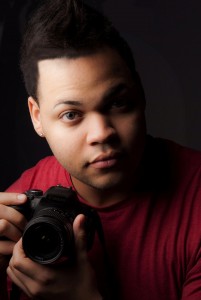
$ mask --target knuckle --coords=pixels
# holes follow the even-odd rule
[[[3,204],[0,204],[0,218],[3,219],[11,219],[11,218],[13,214],[13,208],[10,207]]]
[[[0,233],[1,235],[5,235],[8,230],[10,226],[9,222],[7,220],[3,219],[1,219],[0,222]]]
[[[45,287],[50,286],[54,281],[54,279],[50,271],[51,270],[44,270],[42,275],[39,280],[40,280],[41,285]]]
[[[6,207],[4,204],[0,204],[0,215],[3,215],[5,213]]]
[[[49,287],[52,285],[53,279],[46,275],[49,275],[44,273],[44,271],[43,276],[40,276],[30,287],[29,285],[29,290],[30,298],[34,300],[43,299],[41,298],[45,291],[49,290]]]
[[[36,285],[38,284],[33,284],[33,285],[29,287],[29,296],[32,300],[36,300],[40,299],[41,294],[41,290],[40,286]]]
[[[12,259],[12,268],[16,269],[16,270],[20,269],[21,264],[21,260],[19,258],[15,256],[13,256]]]

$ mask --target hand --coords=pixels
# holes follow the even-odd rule
[[[76,255],[76,261],[73,265],[68,264],[58,265],[41,265],[30,260],[25,254],[22,248],[22,242],[21,240],[15,245],[12,258],[11,258],[7,272],[12,281],[17,285],[32,299],[46,299],[50,300],[54,299],[67,300],[77,300],[75,299],[84,300],[98,300],[102,298],[97,290],[93,271],[87,259],[86,245],[86,236],[84,226],[85,217],[82,215],[78,215],[75,220],[73,226],[75,239]]]
[[[6,282],[7,275],[6,274],[6,270],[9,262],[9,258],[12,254],[13,248],[15,244],[20,238],[22,234],[22,231],[26,223],[24,216],[14,209],[8,206],[11,205],[18,205],[22,204],[27,200],[26,195],[22,194],[10,193],[0,193],[0,299],[7,299]],[[5,239],[1,239],[2,236]]]
[[[22,232],[26,224],[26,220],[23,215],[13,208],[9,206],[14,205],[20,205],[26,202],[27,198],[25,194],[9,193],[0,193],[0,237],[4,237],[7,239],[5,240],[1,240],[0,238],[0,262],[1,260],[3,255],[11,255],[15,243],[19,240],[22,235]],[[1,263],[0,265],[0,271],[1,269]]]

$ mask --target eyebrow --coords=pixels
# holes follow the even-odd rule
[[[54,108],[58,106],[59,105],[65,104],[66,105],[70,105],[78,107],[82,105],[83,104],[79,101],[75,100],[60,100],[59,102],[55,104]]]
[[[107,102],[110,98],[115,96],[119,94],[124,91],[128,90],[130,88],[125,83],[121,83],[116,85],[107,91],[106,92],[103,96],[103,99]],[[59,105],[69,105],[77,107],[79,107],[83,105],[82,101],[76,100],[65,100],[60,99],[58,103],[55,104],[54,108],[58,106]]]
[[[124,91],[128,90],[129,89],[128,85],[125,84],[125,83],[121,83],[113,87],[108,91],[105,94],[103,98],[106,99],[117,95]]]

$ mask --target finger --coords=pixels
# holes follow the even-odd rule
[[[20,239],[20,240],[15,246],[13,251],[13,255],[9,263],[9,265],[7,269],[7,273],[8,275],[14,283],[18,286],[30,297],[35,296],[39,293],[41,293],[44,288],[45,288],[44,283],[44,281],[46,286],[46,278],[51,278],[51,269],[47,267],[41,265],[34,262],[28,258],[26,256],[23,250],[22,245],[22,239]],[[38,297],[35,298],[38,299]]]
[[[15,245],[13,251],[13,255],[10,261],[10,265],[11,269],[14,269],[33,279],[34,280],[40,280],[40,277],[44,277],[46,275],[45,271],[46,272],[48,273],[50,270],[44,266],[41,265],[35,262],[28,258],[24,252],[22,244],[22,239],[20,239]]]
[[[27,222],[24,216],[19,212],[15,209],[11,207],[0,204],[0,219],[2,219],[6,220],[10,223],[11,223],[16,226],[21,230],[23,230]]]
[[[19,276],[19,272],[16,270],[12,270],[9,265],[7,269],[7,274],[13,283],[21,289],[24,293],[28,295],[28,297],[31,297],[31,293],[30,295],[29,291],[24,283],[25,283],[26,278],[22,275],[22,276]],[[18,278],[20,277],[20,279]]]
[[[11,241],[0,241],[0,251],[1,255],[11,255],[13,253],[13,249],[15,245],[15,243]]]
[[[0,222],[0,240],[1,242],[1,237],[6,237],[6,238],[16,242],[20,239],[22,235],[22,231],[17,228],[16,226],[4,219],[1,219]]]
[[[10,263],[9,265],[12,270],[14,270],[14,269],[27,275],[34,278],[35,276],[34,277],[35,272],[32,273],[33,268],[35,267],[35,263],[27,257],[26,256],[23,249],[22,243],[22,239],[20,239],[15,245],[13,251],[13,255],[10,261]]]
[[[32,298],[33,294],[32,295],[32,291],[36,290],[37,286],[37,279],[34,279],[30,277],[25,273],[24,273],[19,270],[18,269],[18,263],[16,263],[12,255],[12,257],[7,268],[7,274],[13,283],[19,287],[28,297]],[[38,276],[38,273],[37,274]]]
[[[73,228],[75,241],[75,246],[77,254],[77,259],[80,260],[86,259],[86,239],[85,222],[86,218],[84,215],[80,214],[75,219],[73,224]]]
[[[57,290],[57,287],[53,288],[53,292],[51,292],[48,280],[46,283],[45,280],[38,280],[38,276],[36,279],[33,279],[19,271],[15,269],[14,269],[9,265],[7,269],[7,274],[14,283],[31,299],[56,299],[53,297],[49,297],[48,295],[52,293],[54,296],[54,294]],[[44,298],[43,295],[43,294],[47,295]]]
[[[24,203],[25,201],[26,203],[27,196],[25,194],[15,193],[0,192],[0,204],[9,205],[19,205]]]

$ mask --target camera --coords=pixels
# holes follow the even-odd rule
[[[50,264],[59,263],[68,260],[72,260],[75,256],[73,228],[73,222],[78,214],[84,214],[86,217],[85,226],[87,251],[92,247],[96,228],[97,215],[93,209],[82,203],[78,199],[75,191],[70,188],[63,187],[58,185],[50,188],[44,193],[40,190],[29,190],[25,192],[29,200],[25,204],[18,206],[12,206],[26,217],[28,221],[23,233],[22,240],[23,248],[26,255],[31,259],[41,264]]]

